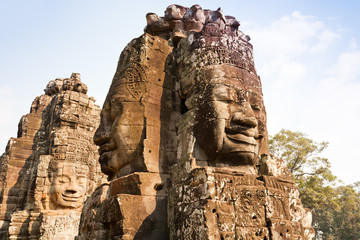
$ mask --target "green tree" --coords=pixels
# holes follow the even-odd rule
[[[323,142],[317,143],[307,137],[304,133],[291,131],[282,129],[280,132],[269,138],[269,146],[270,152],[276,157],[284,160],[294,177],[294,179],[299,188],[300,193],[300,197],[304,206],[311,209],[313,216],[313,226],[316,231],[316,239],[332,239],[351,240],[360,239],[360,183],[349,185],[342,185],[332,173],[328,159],[320,156],[323,150],[328,146],[328,142]]]
[[[360,182],[352,185],[340,186],[337,188],[338,194],[338,200],[340,208],[336,214],[334,218],[334,234],[337,239],[347,240],[360,239],[360,195],[359,186]]]
[[[337,195],[338,193],[336,188],[329,184],[329,180],[320,176],[309,176],[307,177],[303,177],[298,181],[298,185],[300,193],[300,197],[303,204],[307,208],[311,209],[313,218],[313,226],[316,232],[316,239],[335,239],[335,230],[334,223],[336,215],[340,210],[340,207]]]
[[[329,174],[330,163],[327,158],[321,157],[318,155],[322,153],[322,151],[328,147],[328,142],[322,142],[318,143],[307,137],[304,133],[298,132],[293,132],[289,130],[282,129],[280,132],[269,138],[269,144],[270,152],[276,157],[282,159],[286,162],[287,166],[297,182],[303,176],[313,176],[321,174]]]

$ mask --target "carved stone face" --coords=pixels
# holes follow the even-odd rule
[[[108,175],[110,179],[114,178],[117,172],[122,168],[135,161],[141,155],[142,143],[144,131],[144,109],[140,101],[135,98],[128,89],[126,84],[121,84],[117,86],[112,86],[105,102],[101,115],[101,123],[95,134],[94,139],[95,143],[100,147],[99,152],[100,156],[99,160],[102,172]]]
[[[81,208],[85,200],[86,195],[87,183],[87,177],[88,169],[87,171],[80,167],[74,163],[65,163],[67,162],[58,164],[57,171],[53,177],[51,186],[50,191],[50,209],[76,209]]]
[[[230,81],[224,79],[216,83],[207,85],[206,89],[199,103],[196,112],[197,121],[194,126],[194,132],[199,146],[204,150],[208,157],[208,160],[227,164],[231,166],[244,165],[254,165],[258,159],[259,150],[261,139],[265,135],[266,117],[262,95],[259,89],[249,87],[245,85],[239,80],[234,85],[234,80]]]

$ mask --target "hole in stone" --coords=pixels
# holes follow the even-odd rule
[[[161,82],[161,79],[158,79],[159,82]]]
[[[252,219],[256,219],[257,218],[254,214],[254,216],[252,216]]]
[[[147,56],[147,60],[150,60],[149,56],[148,58]]]
[[[181,114],[185,114],[188,110],[187,106],[185,104],[185,99],[181,99],[181,105],[180,112]]]
[[[283,235],[281,232],[280,234],[281,238]]]
[[[157,183],[154,185],[154,189],[158,191],[159,190],[163,189],[164,185],[161,183]]]
[[[285,230],[288,232],[289,232],[289,229]]]
[[[222,239],[220,240],[224,240],[224,237],[223,236],[219,237]]]
[[[212,212],[215,213],[216,211],[216,209],[213,209]]]
[[[151,150],[149,150],[149,153],[151,153]]]

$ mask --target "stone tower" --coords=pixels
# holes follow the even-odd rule
[[[93,191],[95,187],[101,183],[103,178],[97,161],[98,157],[97,149],[92,140],[94,133],[99,124],[100,108],[94,104],[95,100],[87,95],[87,86],[80,79],[80,74],[74,72],[70,78],[51,80],[45,90],[45,94],[35,98],[29,114],[22,117],[19,124],[18,137],[10,139],[6,151],[1,157],[1,175],[2,179],[1,194],[1,218],[2,222],[1,239],[69,239],[77,235],[81,211],[84,201]]]
[[[266,116],[260,77],[256,74],[250,37],[239,31],[240,22],[233,17],[224,15],[220,8],[214,11],[203,9],[198,4],[189,8],[173,4],[166,9],[164,18],[152,13],[146,14],[147,24],[144,35],[131,41],[121,54],[117,69],[101,112],[101,123],[94,137],[95,142],[99,147],[101,169],[111,182],[97,189],[84,205],[78,239],[187,239],[313,239],[314,231],[311,227],[311,212],[302,206],[297,189],[283,161],[271,157],[268,152]]]
[[[196,5],[187,10],[182,19],[184,27],[179,29],[187,38],[180,40],[174,53],[176,76],[179,86],[179,92],[184,111],[178,122],[177,137],[177,162],[171,167],[172,185],[169,191],[169,217],[170,239],[312,239],[311,214],[309,210],[302,207],[297,188],[291,180],[290,174],[281,160],[272,159],[268,152],[268,137],[266,123],[266,115],[260,78],[256,72],[253,57],[253,48],[249,42],[250,37],[238,30],[240,23],[233,17],[224,15],[220,7],[217,11],[203,10],[200,6]],[[194,31],[187,30],[188,25],[201,27]],[[179,12],[177,6],[170,6],[173,12]]]

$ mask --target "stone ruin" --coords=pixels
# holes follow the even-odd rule
[[[18,137],[10,139],[5,152],[0,158],[1,196],[0,222],[1,226],[0,239],[72,239],[77,235],[81,211],[83,204],[86,199],[103,180],[98,161],[97,147],[93,142],[93,135],[100,122],[100,107],[94,104],[96,100],[86,95],[87,87],[80,79],[80,74],[74,72],[70,78],[52,80],[47,85],[44,95],[35,98],[31,106],[30,113],[21,118],[18,128]]]
[[[121,53],[117,68],[101,112],[101,121],[98,127],[100,110],[92,98],[86,97],[87,87],[81,82],[79,74],[74,74],[68,79],[58,79],[49,82],[44,95],[35,99],[30,113],[20,120],[18,138],[11,139],[0,161],[1,193],[1,235],[11,239],[123,239],[189,240],[262,239],[313,239],[314,231],[311,226],[311,211],[303,207],[299,198],[299,193],[283,161],[272,157],[268,152],[266,117],[260,78],[256,72],[250,38],[239,30],[240,22],[233,17],[224,15],[220,8],[215,11],[202,9],[198,4],[189,8],[177,5],[171,5],[166,9],[164,18],[152,13],[146,14],[147,24],[144,34],[130,42]],[[105,182],[102,173],[108,175]],[[92,138],[99,149],[93,145]]]
[[[131,41],[121,54],[116,71],[101,113],[101,123],[94,136],[94,141],[99,147],[101,169],[108,177],[109,183],[97,188],[84,205],[80,223],[78,240],[93,239],[171,239],[175,240],[212,239],[311,239],[315,236],[311,224],[311,211],[303,207],[299,198],[299,193],[283,161],[271,157],[268,152],[266,117],[260,78],[255,71],[252,47],[249,36],[243,34],[238,28],[241,24],[233,17],[224,15],[220,7],[217,11],[203,10],[198,4],[189,8],[171,4],[166,10],[164,18],[152,13],[146,14],[147,24],[144,35]]]

